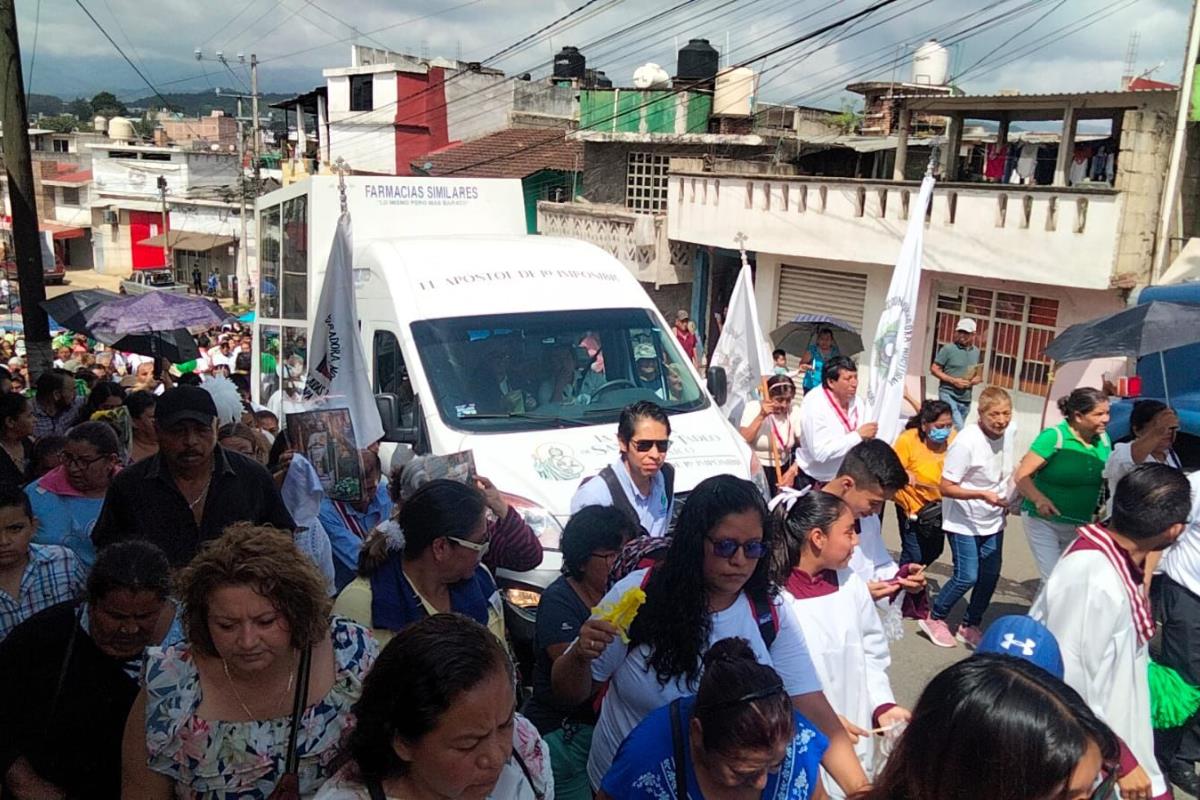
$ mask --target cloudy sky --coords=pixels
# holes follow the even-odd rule
[[[592,65],[626,86],[636,65],[653,60],[673,72],[675,45],[704,36],[735,62],[746,61],[871,5],[871,0],[351,0],[158,0],[80,0],[160,91],[199,91],[248,83],[246,70],[237,63],[238,54],[259,55],[261,87],[269,92],[305,89],[321,83],[321,68],[347,65],[351,40],[401,51],[485,60],[582,5],[585,9],[492,64],[511,73],[548,74],[551,54],[565,44],[579,45]],[[932,34],[951,43],[954,81],[973,94],[1011,88],[1027,92],[1116,89],[1134,32],[1138,35],[1137,73],[1153,68],[1155,79],[1179,80],[1192,0],[898,0],[852,25],[758,61],[763,99],[838,107],[848,81],[906,77],[913,47]],[[73,0],[17,0],[26,81],[34,92],[86,97],[106,88],[127,99],[150,94],[144,84]],[[219,50],[231,64],[228,68],[215,59]]]

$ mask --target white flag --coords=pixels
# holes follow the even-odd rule
[[[867,399],[872,411],[872,419],[878,423],[877,439],[891,443],[901,431],[900,415],[913,334],[913,328],[923,257],[923,239],[926,211],[929,205],[935,181],[931,176],[926,176],[921,185],[917,203],[911,209],[907,228],[890,284],[883,312],[878,323],[872,348],[868,381]]]
[[[352,234],[349,214],[343,211],[339,219],[324,277],[316,314],[309,335],[308,370],[303,395],[306,401],[324,401],[325,407],[344,407],[350,410],[357,446],[361,449],[381,439],[384,433],[368,375],[367,364],[359,336],[352,262]]]
[[[747,401],[755,395],[763,377],[772,371],[771,349],[764,336],[759,323],[750,266],[744,262],[730,298],[727,316],[709,366],[724,368],[727,375],[728,397],[721,410],[736,425],[740,425],[740,416]]]

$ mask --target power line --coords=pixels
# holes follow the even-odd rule
[[[223,32],[249,10],[258,0],[250,0],[244,4],[240,11],[228,20],[197,47],[201,49]]]
[[[42,2],[38,0],[36,8],[35,22],[28,78],[26,80],[26,107],[28,108],[29,103],[32,93],[34,70],[36,63],[37,48],[40,29],[40,17]]]
[[[1042,22],[1065,4],[1066,0],[1061,0],[1031,23],[1003,41],[969,66],[960,71],[953,78],[957,80],[968,74],[982,63],[986,62],[992,56],[1003,49],[1017,38]]]

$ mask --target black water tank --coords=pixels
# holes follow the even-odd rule
[[[710,81],[714,79],[719,69],[719,52],[713,48],[707,39],[691,39],[678,53],[677,71],[676,79],[686,81]]]
[[[613,88],[613,80],[607,77],[604,71],[596,71],[595,76],[594,88],[601,89],[609,89]]]
[[[553,77],[557,79],[581,79],[585,76],[586,59],[575,46],[565,46],[554,58]]]

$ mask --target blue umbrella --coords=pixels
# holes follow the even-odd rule
[[[827,329],[832,333],[834,340],[840,354],[849,356],[863,351],[864,347],[861,335],[849,322],[830,315],[818,314],[799,314],[790,321],[772,331],[771,338],[774,346],[792,355],[801,356],[806,352],[809,345],[814,342],[819,331]]]
[[[245,313],[238,317],[238,322],[249,324],[254,322],[256,318],[256,312],[252,310]]]
[[[106,303],[99,307],[90,317],[89,332],[113,336],[156,333],[184,329],[196,333],[221,325],[234,317],[214,301],[194,296],[155,291]]]

